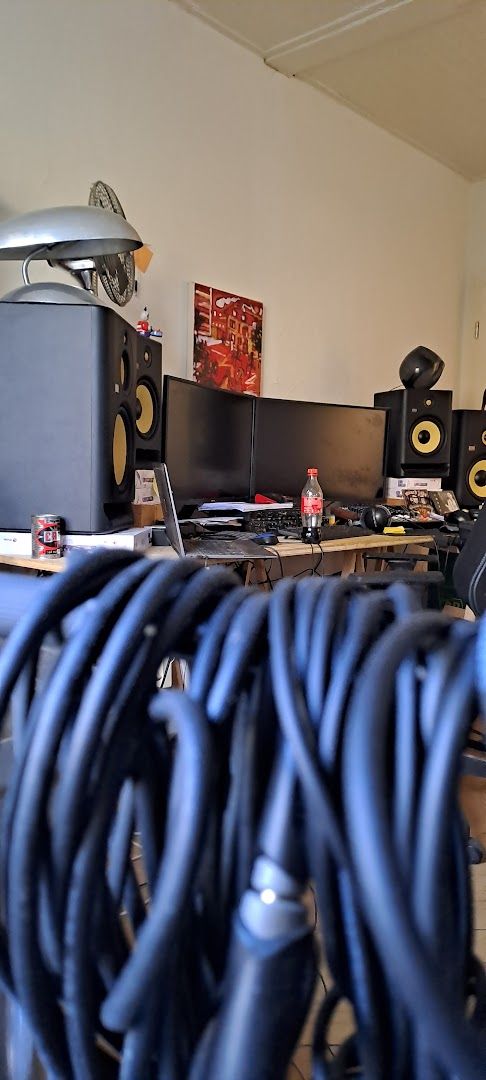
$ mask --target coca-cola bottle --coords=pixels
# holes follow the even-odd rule
[[[323,493],[318,481],[318,470],[310,467],[307,471],[307,480],[302,491],[301,496],[302,540],[309,543],[315,542],[319,542],[323,511]]]

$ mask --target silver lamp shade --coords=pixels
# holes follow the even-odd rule
[[[127,252],[141,247],[143,242],[137,232],[122,216],[101,208],[90,206],[64,206],[44,209],[27,213],[0,223],[0,260],[50,259],[63,260],[78,259]]]
[[[54,281],[50,282],[29,283],[11,290],[0,298],[0,303],[33,303],[83,305],[95,305],[105,306],[99,298],[85,288],[64,283]]]
[[[25,284],[2,297],[3,302],[98,304],[102,302],[85,289],[53,282],[29,283],[28,267],[31,260],[47,260],[51,266],[62,266],[85,284],[84,274],[92,259],[130,252],[142,246],[143,242],[138,233],[123,216],[99,207],[82,205],[58,207],[29,212],[0,223],[0,261],[23,260],[22,273]]]

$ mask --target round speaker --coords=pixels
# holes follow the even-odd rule
[[[436,353],[424,346],[418,346],[407,355],[402,362],[399,370],[400,378],[404,387],[409,389],[430,388],[438,381],[444,369],[445,363]]]
[[[126,484],[131,456],[131,449],[133,440],[129,415],[125,409],[121,408],[115,418],[113,433],[112,456],[113,471],[116,483],[119,488],[123,488]]]
[[[365,528],[370,529],[375,532],[382,532],[389,522],[393,514],[392,510],[386,506],[380,505],[366,507],[363,511],[361,517],[361,522]]]
[[[158,403],[156,390],[152,383],[148,380],[143,378],[138,382],[136,391],[137,403],[136,426],[138,435],[142,438],[146,439],[150,439],[156,430],[158,419]]]
[[[475,497],[481,501],[486,500],[486,459],[480,459],[475,461],[468,471],[466,478],[467,485],[470,491]]]
[[[429,419],[421,419],[414,423],[410,431],[410,443],[413,449],[417,454],[424,455],[428,455],[436,452],[441,448],[443,440],[443,431],[442,427],[438,421]]]

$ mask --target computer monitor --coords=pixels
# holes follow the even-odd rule
[[[362,501],[370,501],[379,496],[382,490],[386,416],[386,410],[355,406],[348,406],[261,398],[256,401],[252,489],[254,493],[273,493],[296,498],[304,486],[308,467],[318,467],[320,481],[325,497]]]
[[[166,463],[171,480],[177,511],[187,513],[204,501],[230,499],[247,500],[250,495],[251,455],[254,399],[248,396],[201,386],[194,382],[166,375],[164,380],[161,460]]]

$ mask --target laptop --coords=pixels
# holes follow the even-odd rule
[[[248,560],[277,557],[275,552],[267,547],[263,547],[245,536],[227,537],[217,534],[201,538],[183,538],[176,512],[175,504],[167,466],[163,463],[153,467],[168,540],[178,555],[219,560]]]

